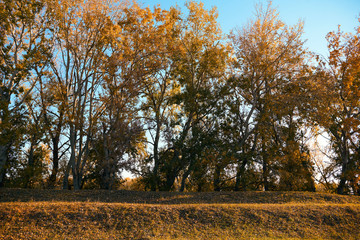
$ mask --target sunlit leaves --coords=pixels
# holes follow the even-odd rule
[[[322,69],[322,74],[318,76],[317,81],[319,92],[326,92],[322,96],[321,100],[327,104],[324,106],[320,105],[322,111],[313,119],[325,129],[331,138],[331,146],[334,154],[333,161],[338,165],[341,170],[339,175],[340,183],[337,189],[338,193],[343,193],[351,188],[354,192],[359,191],[357,176],[359,173],[359,163],[358,159],[359,149],[359,143],[360,121],[359,117],[360,89],[360,54],[359,27],[355,34],[342,32],[339,27],[337,31],[330,32],[327,36],[329,53],[329,57],[327,61],[328,67],[324,64],[321,64]]]

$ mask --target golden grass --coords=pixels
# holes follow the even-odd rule
[[[112,193],[117,196],[124,195],[117,202],[109,196],[107,202],[91,201],[95,196],[90,196],[84,201],[73,202],[53,199],[49,201],[42,201],[34,195],[31,201],[21,201],[21,189],[18,193],[18,201],[8,201],[9,194],[1,193],[17,190],[0,190],[0,239],[210,239],[360,239],[360,205],[358,197],[310,193],[263,193],[250,194],[226,193],[185,194],[171,193],[151,193],[152,198],[148,197],[148,193],[132,192]],[[79,197],[83,200],[86,194],[91,195],[91,191],[84,192],[80,191],[76,193],[67,192],[67,199]],[[229,203],[222,201],[218,204],[214,199],[228,198]],[[134,198],[132,203],[126,193]],[[94,191],[93,194],[106,193]],[[145,200],[141,202],[141,193]],[[264,203],[267,195],[269,201]],[[204,196],[213,198],[207,200]],[[243,201],[235,202],[234,199]],[[258,197],[258,203],[254,197]]]

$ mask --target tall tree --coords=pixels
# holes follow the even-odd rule
[[[231,83],[232,89],[231,93],[235,101],[230,104],[230,112],[234,116],[232,125],[237,136],[235,142],[236,149],[239,153],[238,170],[238,178],[244,173],[244,168],[249,162],[249,151],[257,150],[260,154],[256,156],[262,166],[262,180],[264,189],[268,191],[271,187],[271,175],[276,172],[273,165],[274,155],[278,149],[278,130],[284,118],[296,110],[296,104],[285,108],[280,107],[294,102],[287,102],[286,93],[283,89],[291,89],[290,85],[297,80],[306,56],[306,52],[303,46],[305,42],[301,39],[303,31],[303,23],[301,22],[293,26],[287,26],[279,19],[277,10],[271,7],[271,1],[265,9],[260,4],[256,10],[256,18],[242,28],[232,32],[230,36],[234,52],[234,76]]]
[[[141,105],[143,121],[149,138],[148,140],[150,153],[145,162],[149,164],[144,174],[152,191],[159,190],[159,183],[160,181],[159,170],[163,160],[161,154],[162,150],[167,147],[167,142],[165,133],[165,129],[168,129],[170,120],[174,118],[174,113],[175,107],[172,102],[173,95],[180,90],[172,75],[175,65],[171,55],[177,52],[178,46],[176,41],[180,31],[179,22],[179,10],[172,8],[168,11],[162,10],[156,6],[152,12],[148,9],[142,9],[142,13],[137,13],[138,16],[142,16],[147,21],[142,21],[136,26],[139,28],[135,34],[141,36],[139,47],[147,54],[143,56],[142,62],[146,69],[144,69],[141,84],[140,95],[144,100]]]
[[[215,99],[218,95],[215,85],[219,78],[223,76],[226,59],[226,50],[224,44],[220,41],[222,37],[220,29],[216,21],[217,14],[215,9],[208,11],[203,8],[203,4],[198,4],[194,2],[190,2],[186,5],[189,11],[189,15],[181,14],[179,10],[172,8],[168,11],[160,11],[160,9],[154,9],[154,15],[157,22],[152,28],[146,27],[146,41],[152,43],[153,47],[147,48],[151,54],[150,60],[155,64],[151,64],[151,70],[142,84],[142,93],[145,99],[142,106],[144,120],[146,124],[151,150],[149,157],[145,161],[149,166],[146,171],[146,178],[152,190],[171,190],[175,180],[183,170],[183,182],[186,180],[193,168],[195,156],[190,152],[195,152],[190,149],[189,140],[193,134],[191,129],[196,125],[201,126],[200,122],[205,120],[206,116],[213,112]]]
[[[97,163],[97,170],[100,175],[100,188],[111,189],[120,171],[125,169],[130,170],[134,168],[132,159],[144,152],[145,140],[143,128],[140,124],[139,102],[142,92],[142,87],[145,81],[146,77],[152,73],[152,69],[157,65],[156,52],[156,44],[160,41],[162,36],[156,25],[156,21],[160,21],[162,12],[157,8],[154,10],[154,14],[148,9],[143,9],[135,3],[123,9],[123,14],[113,26],[117,30],[109,36],[110,44],[108,60],[103,66],[104,78],[102,85],[103,92],[100,96],[103,107],[103,110],[98,122],[97,145],[94,149],[96,153],[94,157]]]
[[[15,1],[5,0],[0,2],[0,56],[0,79],[1,83],[0,88],[0,132],[0,185],[2,185],[5,174],[4,167],[8,158],[9,149],[18,136],[19,121],[23,112],[24,101],[33,89],[39,77],[42,73],[42,70],[49,58],[49,50],[47,44],[47,39],[48,13],[45,9],[45,2],[38,0],[17,0]],[[35,72],[36,67],[38,71]]]
[[[173,60],[176,65],[172,74],[180,87],[181,91],[174,96],[174,104],[180,107],[174,122],[172,123],[175,129],[180,129],[177,133],[173,132],[171,147],[171,158],[166,162],[164,167],[166,178],[164,185],[164,190],[170,190],[173,186],[174,182],[180,171],[185,170],[192,165],[196,158],[190,154],[186,158],[186,141],[194,135],[192,131],[209,125],[201,123],[207,120],[216,110],[216,106],[217,100],[220,96],[220,85],[225,76],[225,68],[227,61],[227,49],[222,40],[221,30],[217,22],[217,13],[216,8],[209,10],[205,10],[202,3],[196,3],[191,1],[186,4],[189,11],[188,16],[182,19],[180,36],[177,42],[179,50],[173,54]]]
[[[348,33],[344,33],[340,30],[331,32],[327,35],[328,45],[330,55],[328,60],[319,59],[319,68],[313,79],[317,84],[317,88],[312,87],[312,94],[316,104],[315,106],[318,111],[312,113],[313,118],[318,125],[324,128],[330,137],[330,141],[331,147],[334,153],[332,159],[339,168],[340,172],[337,176],[339,180],[337,191],[340,195],[351,190],[355,193],[359,194],[359,181],[358,177],[359,171],[359,135],[360,131],[359,126],[360,121],[359,117],[360,111],[359,106],[360,90],[360,27],[358,27],[355,34]]]
[[[64,116],[68,132],[67,135],[70,149],[68,167],[65,173],[63,187],[67,189],[69,172],[71,167],[73,177],[74,189],[80,189],[90,149],[90,142],[94,133],[94,125],[101,112],[101,104],[99,100],[99,95],[104,73],[101,71],[101,67],[106,61],[107,51],[109,48],[109,41],[107,37],[113,30],[113,22],[117,16],[117,5],[111,2],[105,2],[93,0],[85,1],[52,1],[51,10],[56,13],[54,21],[54,30],[56,49],[56,56],[53,61],[52,66],[52,80],[58,92],[61,93],[61,100],[64,104],[65,109]],[[62,114],[61,111],[57,114]]]
[[[39,102],[38,106],[40,106],[42,114],[42,119],[44,126],[43,130],[47,140],[46,139],[47,144],[51,150],[51,160],[52,164],[51,169],[51,173],[48,180],[48,188],[53,188],[57,183],[60,161],[65,155],[66,153],[67,142],[64,136],[66,127],[65,118],[66,102],[62,101],[63,97],[63,93],[58,91],[58,88],[54,79],[52,75],[48,75],[40,78],[38,90],[39,93],[38,97],[37,102]],[[49,68],[51,73],[51,65]]]

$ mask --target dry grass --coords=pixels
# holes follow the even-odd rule
[[[264,192],[179,194],[180,193],[157,193],[116,191],[112,192],[98,191],[81,191],[77,192],[63,191],[20,190],[2,189],[0,193],[0,239],[360,239],[360,198],[352,196],[341,196],[328,194],[296,192],[290,193]]]
[[[83,190],[79,191],[61,190],[18,189],[12,189],[0,188],[0,202],[36,202],[40,201],[81,202],[95,202],[118,203],[136,203],[159,204],[187,204],[234,203],[298,203],[355,203],[360,204],[360,196],[350,196],[325,193],[293,192],[258,192],[254,191],[242,192],[209,192],[197,193],[161,192],[145,192],[120,190],[116,191],[98,190]]]

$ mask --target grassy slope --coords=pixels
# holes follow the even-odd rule
[[[0,239],[62,239],[66,238],[73,239],[200,239],[271,239],[275,238],[314,239],[360,239],[360,197],[314,193],[292,192],[283,192],[197,193],[163,193],[116,191],[82,191],[76,192],[62,191],[22,190],[0,189]]]

